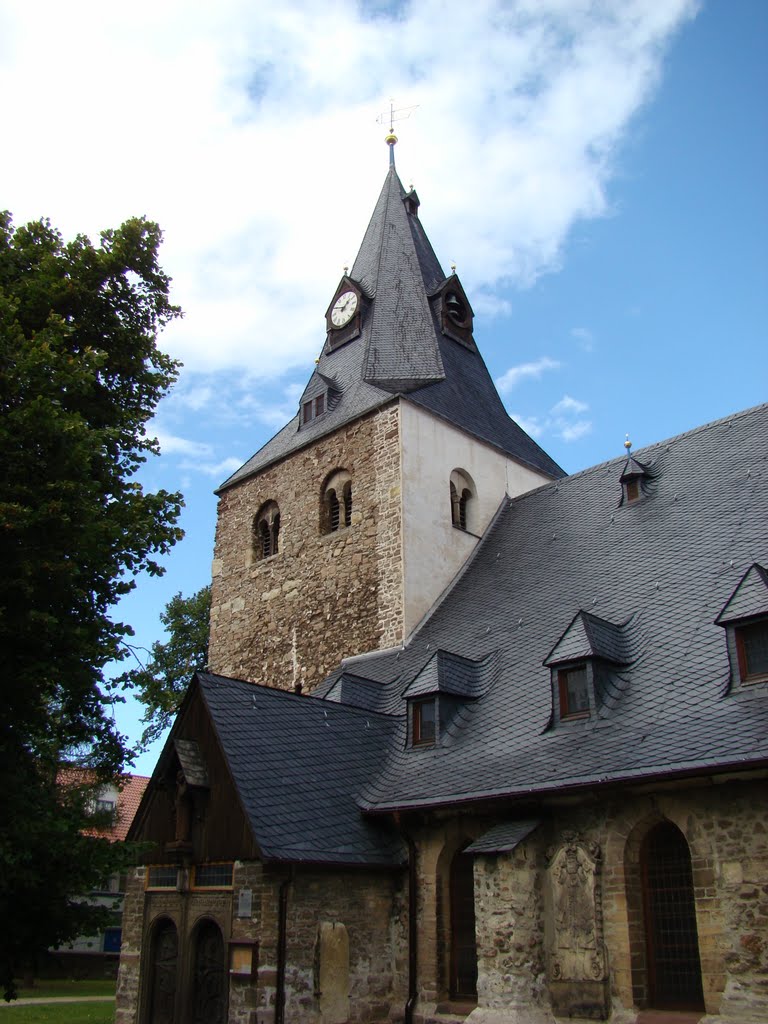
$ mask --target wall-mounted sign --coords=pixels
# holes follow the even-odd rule
[[[240,889],[238,896],[238,900],[237,917],[250,919],[252,915],[253,894],[251,889]]]

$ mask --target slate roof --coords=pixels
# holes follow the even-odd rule
[[[473,853],[494,853],[511,851],[533,832],[541,822],[538,818],[511,822],[504,822],[493,827],[466,848],[466,852]]]
[[[208,710],[243,807],[264,860],[361,865],[397,865],[405,861],[405,849],[396,831],[387,823],[364,819],[355,803],[355,793],[376,770],[397,726],[397,720],[354,708],[314,700],[309,697],[199,672],[194,679]]]
[[[386,811],[456,806],[491,799],[518,800],[527,818],[497,825],[472,845],[474,853],[513,848],[535,825],[531,803],[549,793],[753,768],[768,765],[768,683],[731,687],[725,630],[715,622],[728,606],[750,616],[762,603],[768,582],[768,459],[763,442],[768,432],[768,404],[645,448],[643,458],[654,478],[654,492],[628,505],[622,502],[619,458],[505,502],[462,572],[404,647],[350,658],[309,697],[203,674],[196,676],[256,839],[267,859],[354,864],[400,864],[405,853]],[[592,719],[554,723],[548,655],[571,633],[616,666],[612,692]],[[407,700],[422,686],[442,685],[451,689],[459,709],[435,747],[407,747]]]
[[[764,441],[768,433],[768,406],[759,407],[650,447],[641,456],[655,476],[654,493],[628,505],[621,503],[619,458],[508,501],[478,547],[470,564],[402,651],[367,660],[364,674],[380,680],[417,674],[440,649],[476,659],[500,651],[499,678],[484,697],[467,706],[460,726],[435,748],[406,749],[404,711],[382,767],[359,792],[360,807],[369,810],[436,806],[499,796],[524,796],[556,790],[768,762],[768,685],[730,690],[725,631],[714,622],[751,564],[768,562],[768,469]],[[632,622],[636,645],[621,694],[592,719],[552,725],[550,670],[542,663],[580,609],[611,623]]]
[[[303,425],[298,414],[220,487],[221,491],[352,421],[400,397],[406,399],[493,446],[522,463],[555,479],[563,475],[562,469],[508,416],[480,354],[441,334],[435,291],[447,280],[417,215],[406,208],[406,193],[393,165],[389,171],[350,275],[367,297],[360,336],[332,351],[324,343],[317,367],[303,392],[308,399],[328,387],[332,388],[327,413]]]

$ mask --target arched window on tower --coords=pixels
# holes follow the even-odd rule
[[[456,469],[451,473],[450,480],[451,520],[454,527],[463,531],[476,532],[474,520],[475,516],[475,489],[471,478],[462,470]]]
[[[279,550],[280,516],[279,508],[276,502],[270,501],[262,506],[255,518],[253,524],[253,550],[255,559],[265,559],[277,554]]]
[[[352,478],[348,471],[342,469],[334,472],[327,479],[323,487],[321,497],[321,510],[320,519],[321,533],[326,534],[334,532],[351,525],[353,504],[352,493]]]

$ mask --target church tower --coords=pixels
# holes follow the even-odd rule
[[[210,671],[279,687],[312,689],[344,657],[402,644],[470,555],[505,495],[515,496],[563,475],[561,469],[507,414],[475,343],[471,305],[456,273],[445,276],[422,226],[416,191],[405,192],[392,160],[354,266],[339,282],[325,313],[326,336],[317,365],[303,393],[296,416],[221,486],[213,570]]]

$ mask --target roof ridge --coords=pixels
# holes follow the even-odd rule
[[[768,401],[739,411],[679,433],[650,443],[639,451],[648,453],[654,450],[708,431],[712,429],[768,409]],[[618,466],[626,463],[626,455],[622,454],[584,468],[525,492],[510,499],[512,505],[516,505],[547,489],[555,490],[574,481],[612,466]]]
[[[205,679],[235,684],[244,688],[253,688],[265,693],[278,695],[278,699],[292,699],[298,701],[313,701],[313,707],[323,711],[328,708],[341,709],[348,711],[358,712],[366,716],[374,715],[390,722],[395,717],[384,712],[370,711],[351,705],[347,705],[341,702],[328,701],[322,700],[322,702],[313,698],[311,693],[297,693],[291,690],[286,690],[265,684],[255,683],[246,680],[209,673],[197,672],[201,680]]]

